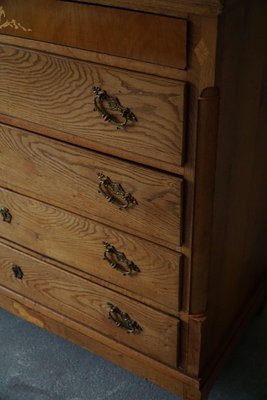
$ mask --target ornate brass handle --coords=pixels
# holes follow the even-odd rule
[[[14,274],[15,278],[22,280],[23,279],[23,275],[24,275],[22,270],[21,267],[16,264],[13,264],[12,266],[12,270]]]
[[[128,108],[121,105],[119,100],[115,97],[109,96],[105,90],[103,90],[99,87],[93,87],[93,92],[95,96],[94,99],[94,111],[98,111],[102,118],[106,121],[114,125],[119,129],[125,128],[128,123],[133,123],[137,122],[137,119],[133,112]],[[119,113],[123,120],[121,121],[107,111],[104,106],[104,102],[106,102],[111,112],[115,111]]]
[[[133,262],[133,261],[128,260],[124,253],[119,251],[112,245],[107,242],[103,242],[105,248],[104,255],[104,260],[105,260],[109,263],[112,268],[118,271],[124,275],[124,276],[128,275],[129,276],[135,275],[140,272],[140,270]]]
[[[100,180],[99,185],[99,193],[102,193],[105,198],[111,203],[116,205],[120,209],[126,209],[130,207],[130,206],[137,205],[138,203],[136,199],[129,193],[125,192],[125,191],[119,183],[113,183],[109,177],[107,177],[101,173],[98,173],[98,179]]]
[[[136,321],[132,320],[128,314],[122,311],[116,306],[110,303],[108,303],[109,308],[110,306],[109,315],[109,319],[115,323],[115,325],[127,331],[127,333],[131,333],[136,334],[141,333],[143,329],[142,328]]]
[[[2,213],[3,220],[4,222],[11,223],[12,217],[11,213],[10,213],[8,208],[4,207],[3,206],[0,210],[1,215]]]

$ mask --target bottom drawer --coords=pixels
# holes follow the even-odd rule
[[[5,287],[21,294],[79,322],[87,325],[105,335],[171,366],[176,367],[177,363],[178,337],[179,320],[100,286],[62,270],[59,268],[0,243],[0,284]]]

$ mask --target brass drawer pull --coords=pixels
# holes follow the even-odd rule
[[[24,275],[22,270],[21,267],[20,268],[17,264],[13,264],[12,266],[12,270],[14,274],[15,278],[22,280],[23,279],[23,275]]]
[[[1,215],[2,213],[3,220],[4,222],[11,223],[12,217],[11,213],[10,213],[8,208],[4,207],[3,206],[0,210]]]
[[[110,303],[107,304],[110,308],[109,315],[109,319],[113,321],[115,325],[125,330],[129,333],[137,334],[142,332],[142,328],[136,321],[132,320],[128,314],[122,311],[116,306]]]
[[[119,100],[115,97],[109,96],[105,90],[103,90],[99,87],[93,87],[94,99],[94,111],[98,111],[102,118],[106,121],[114,125],[119,129],[125,128],[128,123],[133,123],[137,122],[137,119],[133,112],[128,108],[122,106]],[[106,102],[111,112],[115,111],[119,113],[122,118],[122,122],[112,114],[111,114],[105,109],[104,102]]]
[[[129,276],[135,275],[140,272],[140,270],[133,262],[133,261],[128,260],[124,253],[119,251],[112,245],[107,242],[103,242],[105,248],[104,255],[104,260],[105,260],[109,263],[112,268],[118,271],[124,275],[124,276],[128,275]]]
[[[125,192],[120,183],[113,183],[109,177],[107,177],[101,173],[98,173],[98,179],[100,180],[99,187],[99,193],[102,193],[105,198],[111,203],[116,205],[120,209],[126,209],[130,207],[130,206],[137,205],[138,203],[136,199],[129,193]]]

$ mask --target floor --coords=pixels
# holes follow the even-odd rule
[[[180,398],[110,363],[71,343],[21,320],[0,309],[0,400],[179,400]],[[209,400],[267,400],[267,308],[253,320],[248,329],[241,339],[237,348],[211,392]]]

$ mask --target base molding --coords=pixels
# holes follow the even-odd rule
[[[201,400],[201,394],[199,390],[199,381],[188,376],[178,371],[151,359],[150,358],[108,338],[94,331],[86,326],[82,325],[20,295],[10,290],[0,286],[0,307],[25,320],[77,344],[104,358],[145,378],[173,392],[187,400]]]
[[[4,287],[0,286],[0,307],[25,320],[77,344],[120,366],[129,370],[151,381],[180,396],[185,400],[202,400],[206,399],[211,388],[219,373],[234,347],[244,329],[249,321],[257,312],[260,307],[266,299],[266,280],[263,280],[261,285],[253,297],[236,323],[235,327],[231,332],[231,336],[228,341],[227,346],[221,349],[219,357],[205,369],[209,372],[199,380],[191,377],[177,370],[171,368],[108,338],[98,333],[84,325],[78,323],[20,295]]]

